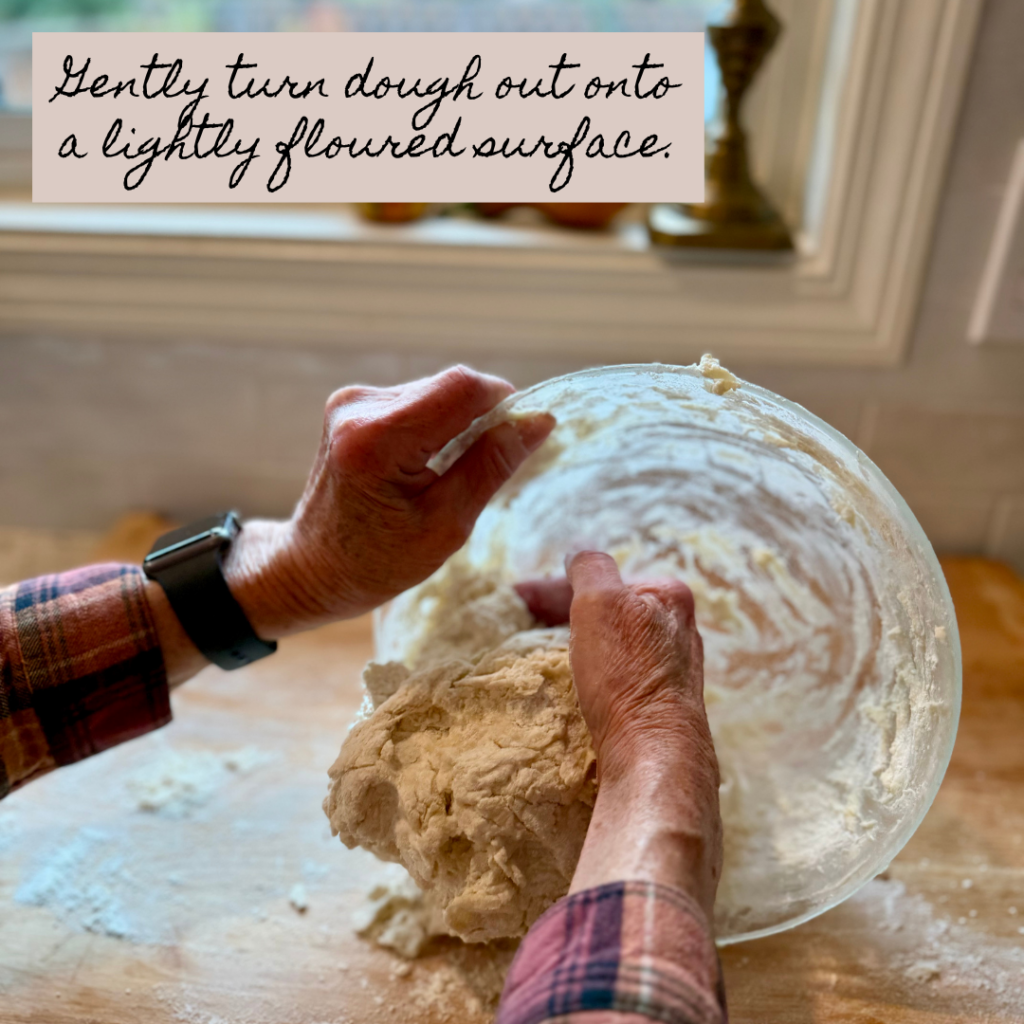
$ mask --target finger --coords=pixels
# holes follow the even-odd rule
[[[515,391],[514,387],[505,380],[480,373],[463,366],[457,366],[430,378],[411,383],[398,389],[397,400],[387,413],[388,443],[392,462],[405,474],[412,476],[423,471],[429,459],[474,421]]]
[[[533,617],[546,626],[556,626],[568,623],[570,607],[573,594],[571,586],[566,578],[550,579],[551,578],[524,581],[515,585],[515,590],[524,601]]]
[[[428,515],[446,516],[456,525],[466,538],[480,513],[493,495],[512,475],[527,457],[541,445],[555,425],[555,418],[546,413],[510,422],[503,423],[487,432],[440,479],[433,474],[434,479],[426,493]]]
[[[567,577],[572,588],[574,599],[599,592],[620,591],[624,586],[619,570],[613,558],[606,553],[593,551],[575,553],[567,562]]]

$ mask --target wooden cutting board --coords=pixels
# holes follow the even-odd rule
[[[208,670],[174,694],[175,722],[164,730],[38,781],[0,803],[0,1021],[57,1024],[366,1024],[486,1021],[484,1004],[501,976],[487,951],[444,944],[406,970],[397,958],[356,938],[349,920],[382,870],[372,857],[333,841],[320,807],[329,766],[359,702],[359,673],[371,650],[370,622],[363,619],[285,642],[275,657],[231,675]],[[883,876],[845,904],[788,933],[726,949],[722,953],[733,1022],[822,1022],[1024,1022],[1024,584],[1000,564],[968,559],[945,562],[961,625],[965,657],[964,713],[953,762],[935,805],[911,842]]]

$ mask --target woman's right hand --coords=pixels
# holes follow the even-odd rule
[[[703,701],[703,646],[695,623],[693,594],[684,583],[668,579],[625,584],[612,557],[598,552],[580,552],[567,563],[567,580],[523,583],[517,588],[537,618],[554,625],[568,611],[571,632],[570,657],[581,710],[591,732],[598,763],[600,797],[573,885],[574,891],[608,881],[646,877],[690,890],[710,914],[721,870],[722,834],[718,797],[719,770]]]
[[[570,610],[572,668],[582,711],[592,735],[602,776],[628,769],[631,764],[651,756],[662,744],[686,742],[706,772],[714,776],[717,790],[717,768],[703,701],[703,646],[695,624],[693,595],[685,583],[675,580],[653,580],[625,585],[612,557],[597,551],[577,554],[566,567],[573,594]]]

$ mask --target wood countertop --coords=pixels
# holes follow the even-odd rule
[[[444,944],[406,970],[397,958],[354,937],[350,918],[382,870],[372,857],[333,841],[320,807],[329,766],[359,701],[359,673],[371,650],[370,623],[363,619],[285,641],[278,656],[228,676],[210,669],[174,694],[175,722],[164,730],[38,781],[0,803],[0,1021],[57,1024],[438,1024],[481,1024],[490,1017],[479,1001],[496,989],[498,973],[484,951]],[[952,763],[936,802],[911,842],[886,872],[845,904],[790,932],[722,950],[733,1024],[1024,1022],[1024,583],[1000,564],[974,559],[948,559],[943,562],[958,611],[964,654],[964,710]]]

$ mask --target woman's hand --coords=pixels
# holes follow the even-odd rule
[[[708,740],[702,754],[713,754],[703,701],[703,645],[695,624],[693,594],[683,581],[654,580],[625,585],[614,560],[607,553],[587,552],[578,555],[568,564],[568,580],[574,592],[570,609],[572,668],[582,710],[591,733],[603,775],[624,771],[639,759],[650,756],[661,744],[678,741],[681,733]]]
[[[552,626],[568,617],[571,629],[570,657],[581,710],[590,730],[597,755],[599,778],[599,798],[571,891],[622,879],[648,879],[682,887],[696,897],[710,917],[721,869],[722,841],[718,796],[718,767],[703,701],[703,647],[695,624],[693,595],[680,581],[656,580],[626,585],[610,555],[584,551],[569,561],[566,581],[532,581],[517,588],[535,616]]]
[[[675,580],[651,580],[625,585],[612,557],[598,552],[584,552],[567,561],[567,578],[526,581],[515,587],[535,618],[548,626],[570,622],[572,665],[577,692],[604,774],[639,754],[637,746],[653,747],[655,733],[706,725],[703,700],[703,646],[695,624],[693,595],[685,583]]]
[[[457,366],[433,377],[393,388],[349,387],[335,392],[327,403],[322,441],[307,486],[291,519],[287,523],[247,522],[226,567],[229,583],[260,636],[271,639],[366,612],[428,577],[465,542],[480,512],[497,489],[546,438],[555,422],[545,414],[490,429],[442,478],[426,467],[429,459],[480,416],[514,391],[510,383]]]

